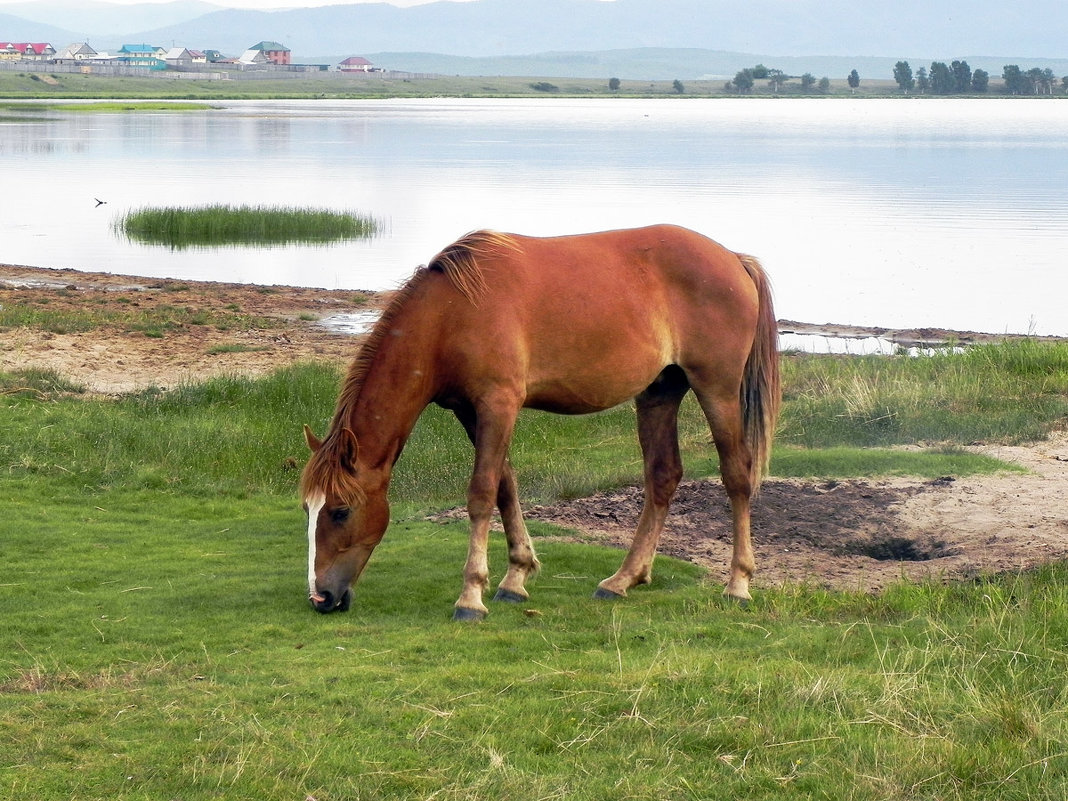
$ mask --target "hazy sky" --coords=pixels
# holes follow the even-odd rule
[[[203,0],[207,2],[225,8],[233,8],[263,10],[274,10],[292,8],[374,2],[385,2],[393,6],[406,7],[425,4],[436,0]],[[98,0],[102,2],[123,5],[142,3],[146,4],[170,2],[173,0]],[[25,4],[33,0],[0,0],[0,5]],[[77,5],[77,0],[60,1],[56,5]],[[449,0],[453,2],[466,2],[470,0]]]

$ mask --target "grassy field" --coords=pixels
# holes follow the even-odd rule
[[[142,243],[159,244],[175,249],[224,245],[310,243],[320,243],[373,237],[379,227],[375,218],[354,212],[339,212],[326,209],[271,206],[246,206],[209,205],[197,207],[150,207],[131,210],[114,221],[113,228],[117,234]]]
[[[242,80],[177,80],[159,77],[110,77],[56,73],[46,82],[36,78],[34,74],[0,71],[0,99],[92,99],[99,98],[195,100],[242,99],[430,97],[671,97],[678,98],[726,96],[723,79],[683,81],[683,93],[679,93],[672,80],[647,81],[623,80],[618,90],[609,89],[607,74],[603,79],[494,76],[490,77],[446,76],[397,77],[389,74],[348,75],[311,73],[297,78]],[[881,97],[900,96],[900,91],[893,80],[865,80],[856,91],[849,88],[845,80],[835,79],[826,93],[812,92],[811,97]],[[778,96],[802,96],[799,85],[786,87]],[[777,96],[761,82],[751,96]],[[118,110],[127,108],[127,104],[113,104]]]
[[[496,605],[487,623],[470,627],[449,622],[466,546],[465,525],[428,523],[420,512],[458,503],[471,453],[454,421],[432,409],[420,423],[397,469],[392,526],[346,615],[318,616],[306,603],[304,521],[294,495],[305,420],[321,431],[331,413],[338,376],[332,369],[308,364],[259,380],[225,379],[109,400],[83,397],[74,386],[48,373],[0,374],[0,558],[0,799],[82,799],[703,799],[712,797],[846,799],[1064,799],[1068,785],[1068,567],[956,585],[900,585],[877,597],[802,587],[762,590],[748,608],[725,605],[697,566],[662,558],[654,584],[617,605],[589,600],[595,584],[619,565],[616,550],[546,540],[548,526],[532,526],[545,567],[526,606]],[[1037,437],[1068,420],[1068,345],[1020,342],[927,359],[787,356],[786,404],[773,471],[805,475],[995,469],[951,447],[906,454],[885,446],[927,440],[951,443]],[[523,416],[514,449],[525,500],[550,498],[635,479],[638,466],[631,408],[590,417]],[[707,436],[693,406],[682,423],[690,474],[712,473]],[[496,541],[491,565],[504,565],[503,547]]]

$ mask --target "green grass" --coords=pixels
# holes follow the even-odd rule
[[[795,354],[783,357],[786,409],[780,424],[780,442],[819,448],[827,445],[880,446],[918,442],[1025,441],[1044,438],[1053,426],[1063,425],[1068,418],[1068,343],[1028,339],[967,348],[963,354],[944,353],[928,357],[817,357]]]
[[[0,467],[16,474],[30,472],[79,488],[170,488],[193,494],[289,492],[306,453],[299,426],[306,422],[321,434],[330,420],[341,377],[334,367],[303,365],[281,371],[265,379],[221,378],[164,392],[153,390],[111,401],[77,399],[62,391],[51,394],[39,376],[30,397],[18,396],[26,379],[16,373],[0,379],[7,406],[0,422]],[[793,476],[960,475],[1006,468],[1002,463],[963,452],[958,446],[979,440],[1018,441],[1040,437],[1068,421],[1068,344],[1012,343],[977,347],[962,355],[920,359],[906,358],[850,359],[822,356],[789,357],[785,362],[786,397],[779,443],[773,455],[773,473]],[[633,407],[626,405],[598,415],[567,417],[527,411],[519,419],[512,451],[525,501],[578,496],[640,480],[641,470]],[[429,506],[459,504],[464,497],[473,450],[452,415],[431,406],[420,420],[400,460],[392,486],[393,496]],[[714,475],[718,469],[708,431],[696,403],[685,402],[679,424],[684,461],[690,476]],[[922,449],[898,449],[920,441],[935,443]]]
[[[5,533],[0,609],[0,797],[16,799],[263,798],[371,799],[638,798],[1062,799],[1068,791],[1068,684],[1068,571],[1063,567],[958,586],[901,585],[879,597],[796,588],[763,591],[748,609],[724,605],[694,566],[665,559],[658,562],[656,585],[619,604],[594,603],[588,595],[621,555],[608,549],[541,541],[545,569],[527,606],[496,605],[485,625],[459,626],[447,620],[466,546],[465,528],[398,519],[358,588],[354,609],[345,616],[315,616],[304,602],[302,516],[287,497],[191,498],[175,493],[115,490],[100,498],[54,493],[45,482],[7,479],[0,486],[0,502],[19,525]],[[493,565],[504,563],[503,550],[495,543]]]
[[[304,519],[294,496],[305,421],[322,430],[332,411],[339,378],[334,368],[305,364],[256,381],[232,378],[107,400],[80,397],[78,386],[42,371],[0,373],[0,583],[0,799],[150,799],[605,799],[1064,799],[1068,790],[1068,565],[959,584],[899,584],[876,596],[795,585],[761,590],[746,609],[721,602],[718,581],[694,565],[659,558],[653,583],[617,605],[589,599],[596,582],[619,567],[620,551],[556,541],[552,526],[531,525],[544,566],[527,605],[496,605],[480,627],[450,623],[467,542],[465,523],[426,523],[419,510],[460,503],[471,454],[457,422],[431,408],[417,427],[395,473],[393,522],[346,615],[316,616],[306,604]],[[1019,405],[1031,410],[1028,430],[1047,430],[1065,421],[1064,345],[985,346],[945,362],[790,357],[787,369],[786,434],[804,419],[810,434],[803,444],[787,436],[775,455],[776,472],[805,475],[892,473],[927,466],[936,474],[988,470],[952,444],[917,452],[885,447],[921,428],[939,441],[971,441],[978,431],[1009,430]],[[588,417],[522,416],[514,447],[524,499],[572,494],[638,477],[631,408]],[[866,383],[907,427],[817,425],[819,414],[838,415]],[[710,472],[708,435],[695,407],[683,413],[683,444],[690,474]],[[506,561],[501,537],[492,538],[491,564],[496,582]],[[909,406],[925,385],[942,400]],[[990,396],[1012,388],[1013,404]]]
[[[355,75],[309,74],[298,78],[242,80],[175,80],[156,76],[120,77],[56,73],[53,84],[45,84],[33,74],[2,71],[0,75],[0,98],[73,99],[121,98],[128,100],[164,99],[185,100],[328,98],[468,97],[670,98],[684,101],[691,98],[739,97],[726,92],[724,78],[683,80],[684,92],[679,95],[672,80],[622,80],[619,90],[609,90],[607,75],[602,78],[545,77],[534,74],[523,76],[476,76],[432,75],[404,78],[380,74]],[[825,94],[814,89],[806,94],[795,79],[777,93],[760,80],[748,97],[879,98],[913,98],[902,93],[889,74],[883,79],[864,78],[856,91],[848,87],[846,79],[831,76],[830,88]],[[1006,98],[996,77],[989,92],[971,97]],[[545,91],[545,86],[555,86],[557,91]]]
[[[275,207],[213,205],[193,208],[178,207],[145,208],[128,212],[113,223],[116,234],[144,243],[164,245],[173,249],[230,245],[308,243],[319,243],[370,237],[377,232],[378,224],[372,217],[349,212],[338,212],[324,209]]]
[[[241,313],[240,310],[200,308],[169,303],[151,307],[129,304],[114,308],[89,299],[72,307],[52,306],[45,298],[36,302],[3,303],[0,307],[0,330],[22,327],[57,334],[79,333],[106,327],[115,327],[125,331],[136,331],[160,337],[170,331],[201,325],[209,325],[221,331],[273,328],[279,324],[270,318]],[[181,288],[169,289],[175,301],[180,301]]]

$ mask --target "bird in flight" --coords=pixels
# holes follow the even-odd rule
[[[99,199],[94,197],[94,199],[96,202],[96,207],[98,207],[101,205],[106,204],[107,201]]]

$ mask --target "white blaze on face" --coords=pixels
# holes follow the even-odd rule
[[[325,504],[326,499],[324,494],[320,493],[307,499],[308,517],[308,579],[309,597],[316,597],[315,578],[316,531],[319,514]]]

